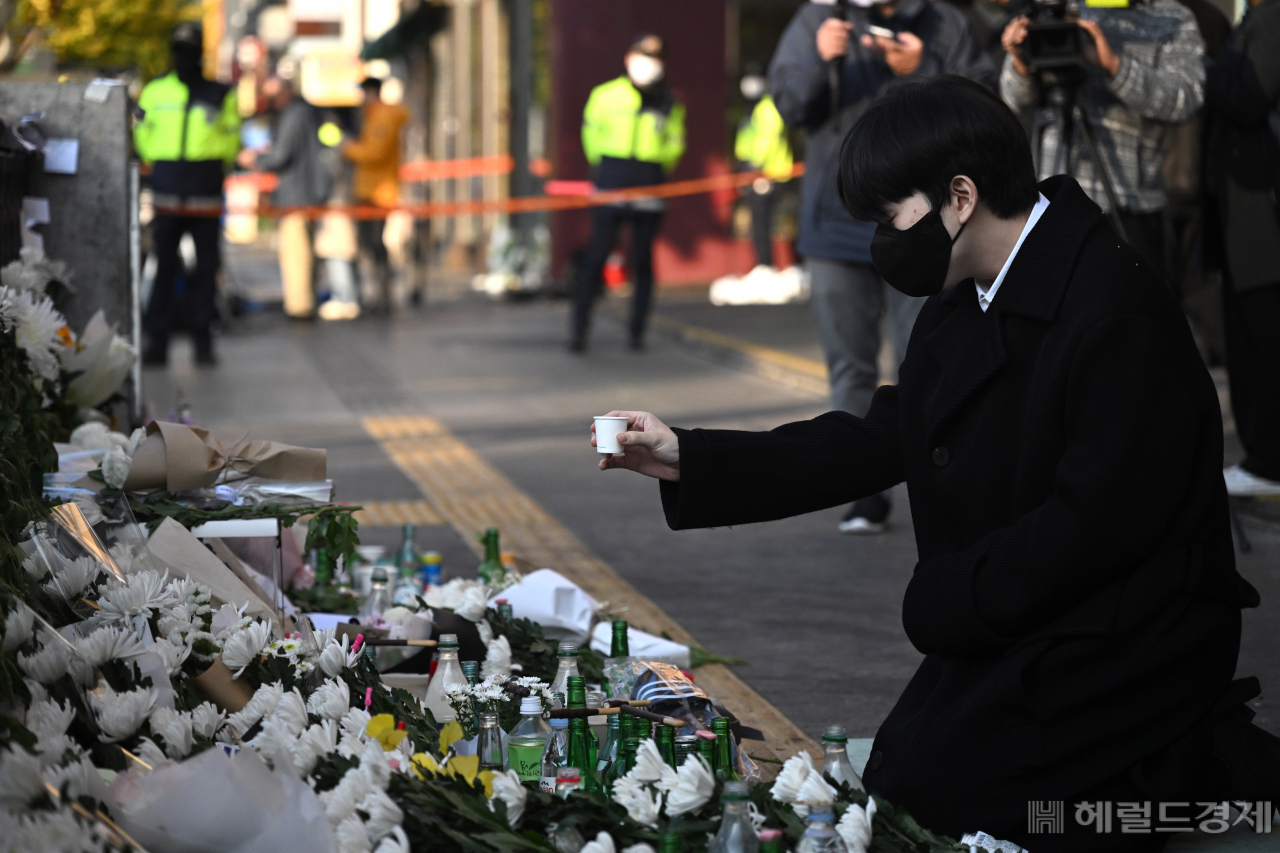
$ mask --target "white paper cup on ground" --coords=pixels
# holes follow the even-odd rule
[[[628,418],[624,416],[594,416],[596,432],[597,453],[622,454],[624,449],[617,439],[618,434],[627,431],[628,423]]]

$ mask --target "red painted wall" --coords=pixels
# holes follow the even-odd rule
[[[666,78],[670,87],[687,108],[687,151],[672,179],[681,180],[730,172],[726,131],[727,90],[725,73],[726,15],[724,0],[551,0],[551,158],[556,179],[583,180],[589,176],[580,136],[582,112],[592,88],[623,73],[622,58],[634,35],[650,30],[666,39]],[[736,190],[671,199],[655,249],[656,277],[661,284],[704,283],[726,272],[745,272],[755,260],[748,243],[729,239],[729,220]],[[553,271],[560,276],[573,252],[585,244],[589,230],[589,212],[569,211],[552,214]],[[628,246],[629,238],[624,231],[621,245]]]

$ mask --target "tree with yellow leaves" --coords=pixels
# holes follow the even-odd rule
[[[0,23],[8,39],[8,52],[0,62],[0,72],[10,71],[39,39],[54,53],[60,65],[115,71],[135,71],[147,79],[165,71],[170,65],[169,36],[180,21],[200,19],[201,3],[197,0],[0,0]]]

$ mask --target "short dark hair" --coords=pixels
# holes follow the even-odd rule
[[[381,89],[383,85],[383,80],[380,78],[370,76],[365,78],[361,82],[360,87],[365,90],[372,90],[376,93],[380,94]]]
[[[903,82],[890,88],[870,106],[845,137],[839,155],[837,187],[843,206],[856,220],[883,220],[888,206],[921,191],[937,211],[950,204],[950,181],[959,174],[973,179],[982,201],[995,216],[1008,219],[1034,206],[1038,192],[1030,145],[1020,121],[1003,101],[978,83],[953,75],[941,75],[922,81]]]

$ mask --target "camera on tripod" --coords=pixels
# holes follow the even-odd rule
[[[1021,56],[1030,71],[1049,85],[1065,85],[1080,81],[1084,75],[1086,34],[1074,20],[1067,20],[1069,10],[1067,0],[1036,0],[1035,9],[1027,29],[1026,37],[1021,46]]]

